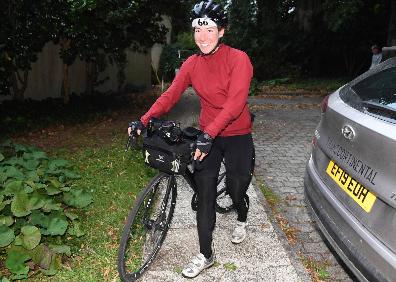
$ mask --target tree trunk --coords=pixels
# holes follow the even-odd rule
[[[96,62],[91,60],[92,61],[86,62],[86,74],[87,78],[86,89],[86,94],[88,95],[92,95],[94,90],[94,84],[96,83],[97,79]]]
[[[392,0],[391,3],[391,13],[389,25],[388,34],[388,38],[387,42],[388,46],[396,46],[396,1]]]
[[[61,97],[63,98],[63,102],[64,104],[68,104],[70,99],[70,92],[69,73],[69,66],[68,64],[64,62],[63,65],[63,76],[61,92]],[[60,44],[62,51],[67,50],[69,49],[71,44],[71,40],[65,38],[61,38],[60,40]]]
[[[302,1],[298,1],[296,15],[297,13],[297,19],[296,19],[300,30],[304,31],[304,33],[308,33],[313,30],[312,29],[312,20],[313,16],[320,6],[321,2],[322,1],[312,0],[300,0]]]
[[[63,103],[66,104],[68,104],[70,100],[70,93],[69,74],[69,67],[65,62],[63,65],[63,77],[61,94],[63,99]]]
[[[13,99],[17,100],[18,101],[23,101],[24,99],[24,93],[27,87],[28,79],[28,72],[27,70],[23,71],[23,78],[20,76],[19,71],[15,69],[12,74],[12,85]]]

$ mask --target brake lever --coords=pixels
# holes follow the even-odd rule
[[[128,137],[125,147],[125,152],[127,152],[131,147],[135,147],[137,136],[135,135],[137,134],[131,133]]]

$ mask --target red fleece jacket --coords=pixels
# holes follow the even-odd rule
[[[214,54],[206,56],[196,55],[191,56],[184,62],[174,80],[168,90],[161,95],[146,114],[142,116],[141,120],[145,126],[151,117],[159,117],[170,110],[175,103],[179,100],[182,94],[189,85],[192,85],[195,91],[200,98],[201,110],[199,121],[201,130],[206,131],[211,137],[222,136],[232,136],[250,133],[252,127],[250,114],[247,103],[250,82],[253,75],[253,68],[249,58],[246,53],[223,44],[221,44],[219,48]]]

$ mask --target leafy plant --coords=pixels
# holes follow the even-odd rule
[[[234,263],[230,262],[232,263],[224,263],[224,265],[223,265],[225,269],[227,269],[229,271],[234,271],[238,268],[237,267]]]
[[[72,168],[71,164],[65,159],[51,159],[44,152],[32,147],[16,144],[7,141],[0,145],[0,257],[6,257],[5,266],[10,273],[10,279],[14,280],[27,278],[31,269],[38,269],[46,275],[55,275],[60,265],[62,255],[71,255],[70,247],[63,244],[63,240],[68,236],[80,237],[84,234],[78,218],[78,210],[86,207],[92,203],[92,196],[81,188],[74,187],[73,181],[80,177]]]

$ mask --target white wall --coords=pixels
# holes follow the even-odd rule
[[[32,64],[32,68],[29,72],[27,89],[24,94],[25,98],[30,98],[36,100],[41,100],[50,97],[56,98],[61,96],[61,88],[63,76],[63,63],[59,56],[60,47],[49,41],[44,47],[41,53],[38,54],[38,58],[36,62]],[[138,53],[131,51],[127,51],[127,64],[125,70],[126,80],[124,86],[127,84],[147,88],[151,86],[151,56],[150,52],[146,53]],[[86,87],[86,64],[77,58],[75,62],[69,67],[69,71],[70,93],[81,93],[85,91]],[[110,77],[105,83],[97,87],[96,90],[103,91],[118,91],[118,66],[109,64],[107,68],[104,72],[99,75],[99,80],[107,76]],[[0,96],[0,101],[11,99],[11,96]]]
[[[157,44],[154,44],[151,50],[151,63],[154,70],[158,71],[160,58],[163,48],[163,46],[165,45],[156,43]],[[171,18],[167,16],[162,16],[163,20],[162,23],[168,28],[168,32],[166,36],[166,44],[170,44],[171,40],[171,30],[172,32]]]

